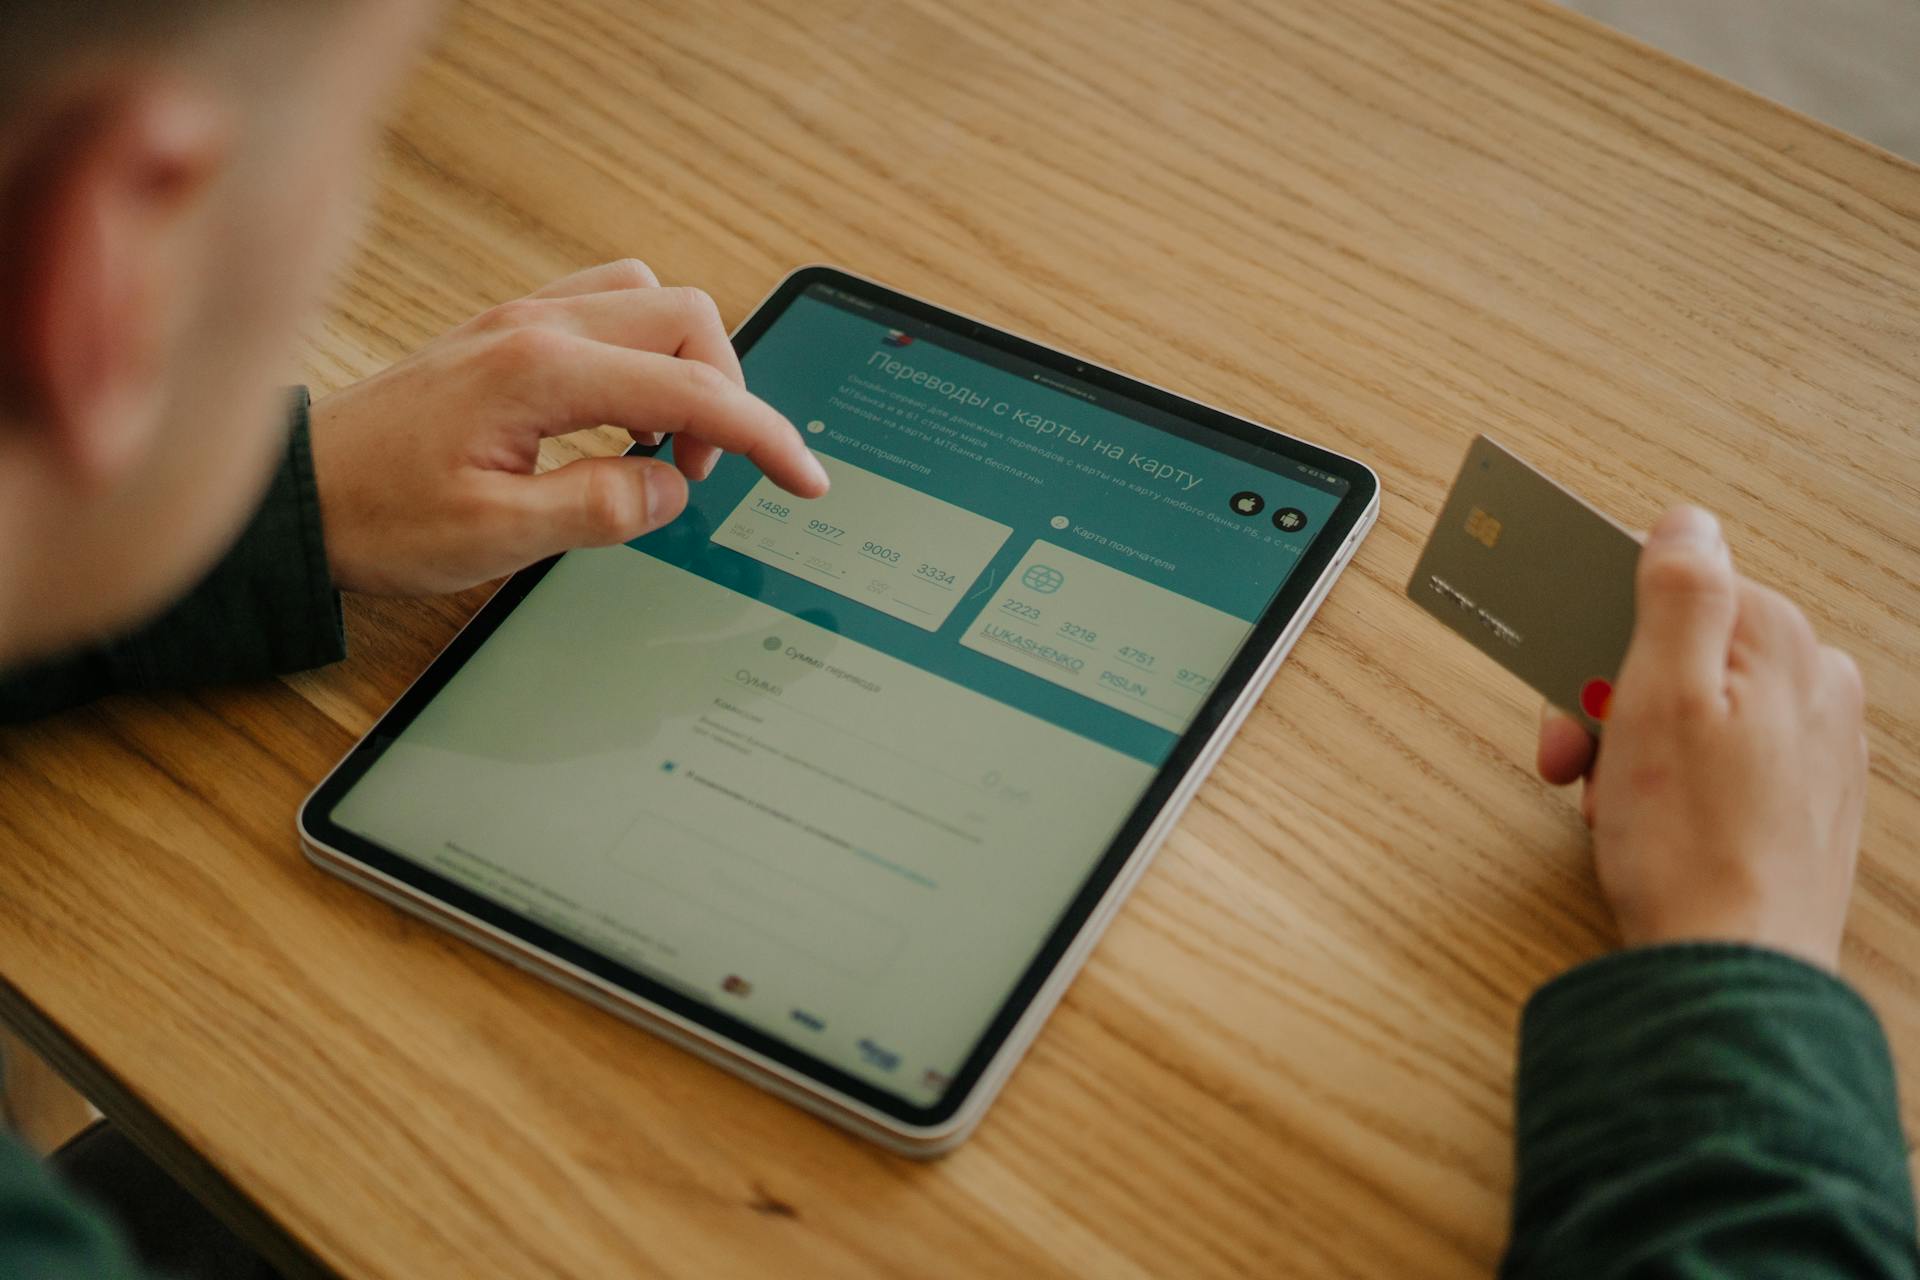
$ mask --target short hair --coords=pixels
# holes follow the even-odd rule
[[[281,4],[286,0],[0,0],[0,110],[11,108],[64,67],[87,55],[106,55],[144,48],[161,48],[187,38],[224,12]]]

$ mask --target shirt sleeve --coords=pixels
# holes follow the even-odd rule
[[[131,1280],[142,1273],[117,1230],[100,1214],[63,1189],[37,1159],[13,1141],[0,1136],[0,1274],[12,1280]]]
[[[1511,1241],[1501,1272],[1503,1279],[1649,1277],[1719,1280],[1919,1278],[1914,1205],[1890,1052],[1876,1017],[1863,1000],[1835,977],[1782,954],[1743,946],[1700,943],[1625,951],[1576,969],[1538,991],[1523,1014],[1517,1087],[1516,1170]]]
[[[224,559],[178,603],[139,631],[118,640],[13,673],[0,680],[0,724],[36,718],[113,692],[175,688],[197,684],[248,680],[323,665],[344,657],[345,643],[339,597],[329,575],[308,434],[309,394],[301,387],[291,394],[287,452],[254,516]]]

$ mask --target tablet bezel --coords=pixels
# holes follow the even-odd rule
[[[301,834],[310,843],[430,902],[438,903],[544,957],[597,979],[629,999],[722,1044],[779,1066],[842,1105],[849,1103],[903,1137],[927,1138],[959,1127],[984,1080],[989,1098],[1008,1065],[999,1060],[1024,1048],[1021,1023],[1084,933],[1105,923],[1095,913],[1155,832],[1156,823],[1212,760],[1208,749],[1250,685],[1264,673],[1302,610],[1310,607],[1373,511],[1380,487],[1372,470],[1351,459],[913,297],[837,268],[809,265],[788,275],[737,329],[732,340],[742,357],[805,290],[822,283],[1149,407],[1199,429],[1195,440],[1218,434],[1340,478],[1350,486],[1326,526],[1261,617],[1209,697],[1038,949],[939,1100],[923,1106],[853,1075],[662,981],[608,957],[332,822],[333,808],[559,560],[553,557],[511,576],[306,800],[299,815]]]

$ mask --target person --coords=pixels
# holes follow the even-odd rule
[[[674,519],[721,449],[741,453],[802,498],[824,492],[825,477],[790,424],[748,392],[711,302],[628,260],[590,269],[479,316],[383,373],[313,404],[297,392],[281,413],[274,378],[349,223],[351,176],[385,94],[430,24],[429,0],[96,0],[88,6],[14,2],[0,59],[0,221],[0,632],[0,717],[44,716],[107,692],[261,677],[342,657],[339,590],[430,594],[481,582],[568,547],[618,543]],[[1740,578],[1711,516],[1681,507],[1653,528],[1641,557],[1637,623],[1602,745],[1561,716],[1542,723],[1539,765],[1551,782],[1583,782],[1597,870],[1625,948],[1548,983],[1524,1014],[1517,1091],[1517,1171],[1506,1277],[1920,1277],[1892,1064],[1873,1012],[1835,976],[1856,855],[1866,768],[1859,672],[1780,595]],[[184,1275],[263,1276],[268,1270],[109,1130],[95,1130],[54,1163],[114,1209],[117,1227],[17,1146],[0,1147],[0,1275],[128,1277],[146,1264]],[[596,457],[535,474],[540,439],[599,423],[676,436],[675,463]]]
[[[473,319],[385,372],[310,405],[304,392],[287,399],[277,377],[351,227],[358,172],[386,96],[432,24],[433,0],[90,0],[0,0],[0,421],[0,672],[0,720],[45,715],[110,691],[250,679],[334,661],[345,651],[337,591],[431,594],[487,581],[568,547],[622,543],[674,519],[722,450],[743,455],[801,498],[823,494],[828,478],[791,423],[749,392],[714,303],[699,290],[662,288],[650,269],[630,259],[587,269]],[[0,1277],[132,1276],[143,1263],[179,1276],[259,1276],[267,1270],[112,1130],[95,1130],[55,1162],[116,1213],[116,1231],[15,1144],[0,1140]],[[600,456],[535,473],[542,438],[600,424],[675,436],[674,462]]]
[[[1860,673],[1850,656],[1818,641],[1804,614],[1779,593],[1739,577],[1716,520],[1688,506],[1667,513],[1647,538],[1639,560],[1634,631],[1599,744],[1558,712],[1544,717],[1538,745],[1539,771],[1555,784],[1582,781],[1598,879],[1625,948],[1553,980],[1532,997],[1523,1015],[1516,1094],[1516,1181],[1504,1278],[1665,1276],[1698,1280],[1920,1277],[1913,1200],[1890,1052],[1872,1009],[1836,976],[1862,825],[1868,759]]]

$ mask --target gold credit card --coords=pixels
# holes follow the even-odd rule
[[[1482,435],[1472,443],[1407,589],[1411,599],[1558,706],[1598,732],[1633,629],[1635,575],[1641,544],[1574,494]]]

